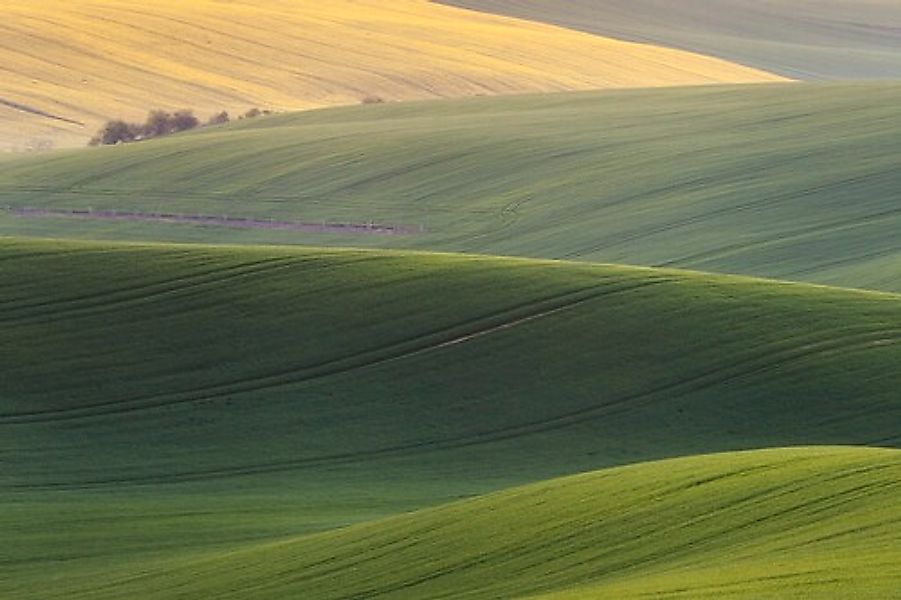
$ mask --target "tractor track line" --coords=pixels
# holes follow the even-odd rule
[[[858,333],[854,338],[882,336],[879,340],[865,339],[849,344],[847,339],[837,339],[803,345],[794,349],[793,355],[779,357],[759,365],[760,358],[773,358],[772,351],[745,361],[751,365],[736,371],[734,365],[719,368],[695,376],[685,381],[673,383],[616,399],[599,406],[592,406],[546,419],[452,439],[419,441],[386,448],[366,450],[303,459],[279,461],[269,463],[145,477],[100,479],[78,484],[46,484],[35,486],[13,486],[25,489],[66,489],[70,487],[89,487],[125,484],[169,483],[207,480],[281,472],[317,467],[364,463],[376,459],[397,457],[414,450],[428,452],[473,447],[561,429],[634,407],[638,404],[652,401],[661,394],[670,394],[670,399],[772,368],[791,360],[803,360],[817,354],[842,352],[861,347],[870,347],[875,343],[883,344],[887,332],[873,332],[868,335]],[[901,344],[901,330],[893,332],[893,344]],[[591,297],[573,303],[574,306],[589,301]],[[393,357],[373,364],[396,360],[402,357]]]
[[[457,345],[500,331],[570,309],[600,297],[629,292],[670,281],[664,278],[625,285],[608,284],[579,289],[504,310],[470,321],[451,326],[441,330],[398,342],[386,347],[376,348],[317,364],[218,385],[173,393],[166,399],[143,398],[112,402],[83,407],[21,413],[0,414],[0,425],[8,425],[66,420],[98,416],[106,416],[220,398],[247,392],[252,392],[312,381],[409,358]],[[530,314],[521,314],[531,309],[537,311]],[[502,323],[491,324],[499,319]]]

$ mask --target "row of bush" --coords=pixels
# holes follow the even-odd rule
[[[216,114],[203,123],[195,116],[191,110],[182,110],[171,113],[161,110],[155,110],[150,112],[144,124],[131,123],[121,120],[108,121],[88,144],[92,146],[109,145],[135,142],[164,136],[205,126],[212,126],[227,123],[232,119],[226,110]],[[271,111],[253,108],[237,118],[246,119],[271,114]]]

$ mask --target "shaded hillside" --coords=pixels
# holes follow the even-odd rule
[[[444,4],[550,23],[605,36],[678,48],[715,56],[800,79],[852,79],[901,78],[901,4],[893,0],[778,0],[765,2],[747,0],[437,0]]]
[[[102,245],[4,241],[4,401],[0,425],[45,441],[43,461],[16,463],[10,483],[32,486],[206,478],[240,473],[372,460],[381,457],[486,445],[500,450],[526,440],[601,465],[700,451],[805,443],[895,443],[897,434],[887,416],[897,412],[897,361],[901,306],[897,296],[661,270],[446,255],[380,253],[368,251]],[[83,442],[86,428],[98,428],[80,453],[70,445]],[[641,428],[659,422],[652,444]],[[552,443],[558,433],[571,439],[564,449]]]
[[[8,542],[0,552],[7,573],[0,596],[44,598],[94,584],[121,570],[159,568],[213,552],[225,552],[540,479],[613,465],[698,453],[789,445],[844,444],[898,446],[901,306],[897,296],[664,270],[481,257],[341,250],[102,244],[4,239],[0,243],[0,379],[2,383],[0,528]]]

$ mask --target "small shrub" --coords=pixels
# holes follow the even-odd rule
[[[381,104],[385,102],[384,98],[374,95],[368,95],[363,98],[361,102],[365,105],[370,104]]]
[[[179,110],[170,118],[170,133],[174,133],[191,130],[199,126],[201,122],[196,118],[191,110]]]
[[[230,122],[230,117],[228,112],[223,111],[210,117],[206,124],[209,126],[221,125]]]
[[[90,141],[90,145],[94,146],[101,145],[115,145],[121,143],[126,143],[134,141],[141,133],[139,127],[121,120],[114,120],[106,123],[97,135]]]
[[[148,138],[166,135],[171,132],[171,125],[172,115],[166,111],[160,110],[155,110],[150,112],[142,128],[142,132],[143,136]]]
[[[108,121],[96,136],[90,140],[89,145],[94,146],[134,142],[189,130],[202,126],[201,122],[194,116],[193,111],[186,109],[172,113],[162,110],[154,110],[150,112],[144,124],[131,124],[121,120]],[[229,112],[223,111],[212,116],[205,125],[217,125],[230,122]],[[253,108],[239,118],[253,118],[263,115],[269,115],[272,111]]]
[[[150,112],[142,130],[143,137],[147,138],[158,137],[192,129],[197,127],[200,123],[191,110],[181,110],[171,114],[165,111],[159,110],[155,110]]]

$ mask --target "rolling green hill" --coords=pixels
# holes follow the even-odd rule
[[[573,0],[437,0],[445,4],[550,23],[605,36],[680,48],[724,58],[801,79],[854,79],[901,78],[901,5],[894,0],[773,0],[764,2],[750,0]]]
[[[901,451],[830,448],[762,451],[697,457],[601,471],[542,483],[481,498],[328,533],[260,545],[238,551],[218,553],[142,573],[110,574],[75,594],[49,594],[49,598],[295,598],[645,598],[649,596],[739,598],[891,598],[901,582],[901,529]]]
[[[15,235],[150,240],[389,247],[681,267],[901,292],[901,263],[898,244],[901,135],[901,84],[814,85],[810,84],[544,95],[356,107],[286,115],[134,145],[4,161],[0,176],[0,208],[0,232]],[[261,221],[241,229],[226,222],[176,223],[147,217],[161,213]],[[371,224],[401,227],[402,234],[346,233],[325,223]],[[141,215],[69,215],[72,210],[136,212]],[[306,231],[280,229],[296,219],[307,223]],[[20,214],[23,207],[61,212]]]
[[[230,1],[1,0],[0,68],[10,76],[0,106],[0,600],[324,599],[853,598],[884,600],[901,590],[901,171],[901,82],[786,83],[784,78],[901,78],[901,12],[888,0],[779,0],[589,1],[422,0]],[[2,150],[74,145],[108,117],[138,118],[150,108],[185,108],[201,112],[348,106],[246,119],[134,144],[27,154]]]
[[[117,596],[109,577],[133,578],[138,574],[180,568],[192,561],[258,549],[258,545],[541,479],[610,466],[691,454],[792,445],[898,445],[901,302],[896,295],[664,270],[547,261],[357,250],[112,244],[0,239],[0,379],[3,391],[0,444],[0,531],[7,542],[0,553],[5,572],[0,596],[46,598],[104,584],[94,597]]]

